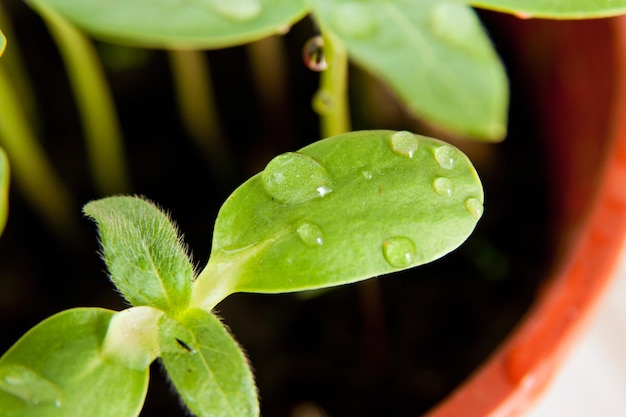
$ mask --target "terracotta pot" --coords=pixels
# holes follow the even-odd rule
[[[508,417],[522,414],[542,393],[592,315],[599,299],[612,277],[626,234],[626,18],[573,22],[517,21],[512,18],[505,23],[517,35],[516,47],[530,69],[544,68],[535,79],[544,87],[536,99],[550,138],[549,163],[554,169],[547,180],[551,182],[554,228],[553,233],[558,255],[558,260],[528,313],[518,326],[485,363],[446,399],[428,413],[428,417],[462,416],[467,417]]]

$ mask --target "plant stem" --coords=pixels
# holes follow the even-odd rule
[[[177,96],[180,116],[190,136],[205,154],[216,174],[223,178],[224,175],[231,176],[233,168],[232,157],[223,139],[224,135],[220,124],[216,109],[209,65],[204,52],[196,50],[170,50],[169,56],[173,79]]]
[[[85,134],[87,151],[94,180],[101,193],[110,194],[125,192],[129,190],[127,170],[121,134],[111,93],[108,86],[104,72],[94,47],[87,37],[74,27],[55,11],[39,2],[33,4],[45,21],[55,41],[64,60],[82,121]]]
[[[15,180],[23,191],[26,197],[47,221],[51,225],[59,231],[67,233],[67,227],[72,225],[70,195],[58,177],[31,129],[23,110],[18,95],[8,77],[4,68],[0,65],[0,128],[0,139],[8,154]]]
[[[316,94],[313,100],[313,106],[315,111],[320,115],[321,123],[321,133],[323,138],[332,136],[351,131],[350,115],[347,91],[348,81],[348,61],[346,49],[339,40],[335,40],[329,35],[324,35],[324,51],[328,64],[328,68],[321,73],[320,89]]]

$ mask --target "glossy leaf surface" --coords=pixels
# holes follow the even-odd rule
[[[103,309],[81,308],[64,311],[45,320],[26,333],[0,360],[0,411],[1,416],[45,417],[89,416],[94,417],[130,417],[139,415],[146,394],[149,370],[132,370],[114,362],[103,359],[100,355],[100,348],[110,320],[115,312]]]
[[[212,314],[198,309],[191,309],[182,316],[180,322],[164,316],[159,323],[159,341],[163,363],[174,385],[187,406],[197,417],[253,417],[259,415],[259,407],[253,377],[244,354],[218,318]]]
[[[212,303],[201,300],[212,292],[223,294],[238,291],[261,292],[283,292],[332,286],[352,282],[430,262],[453,250],[468,237],[482,214],[483,190],[479,179],[469,160],[457,149],[440,141],[406,132],[364,131],[340,135],[309,145],[298,152],[280,155],[269,163],[264,172],[253,177],[234,192],[223,205],[216,221],[211,259],[196,282],[193,305],[210,308]]]
[[[169,0],[27,0],[34,6],[40,5],[53,8],[70,21],[91,34],[110,41],[151,47],[174,48],[218,48],[243,44],[279,32],[305,15],[307,10],[303,0],[191,0],[187,1]]]
[[[477,0],[469,2],[473,5],[477,7],[492,9],[498,11],[516,14],[526,18],[536,17],[551,18],[561,18],[565,19],[574,18],[584,18],[612,16],[626,13],[626,0],[526,0],[522,1],[516,0]]]
[[[176,229],[165,213],[153,204],[140,198],[130,197],[110,197],[88,203],[83,209],[84,213],[97,222],[101,240],[103,255],[112,279],[117,288],[134,307],[144,305],[157,308],[174,315],[187,308],[189,303],[194,272],[183,245],[180,241]]]
[[[329,31],[344,44],[351,59],[386,82],[405,103],[419,116],[436,125],[465,136],[487,140],[502,140],[506,133],[508,98],[508,82],[502,65],[479,21],[472,9],[462,2],[454,0],[396,0],[388,1],[366,0],[313,0],[314,14],[324,31]]]
[[[6,223],[8,215],[9,205],[9,193],[10,175],[9,162],[5,152],[1,147],[0,150],[0,236],[4,230]]]

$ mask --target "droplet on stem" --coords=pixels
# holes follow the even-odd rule
[[[304,45],[302,54],[305,65],[312,70],[318,72],[326,70],[328,66],[324,52],[324,44],[323,37],[318,35],[311,38]]]

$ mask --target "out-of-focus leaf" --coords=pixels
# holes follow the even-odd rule
[[[455,133],[478,139],[495,141],[503,139],[506,133],[508,100],[508,81],[503,67],[474,11],[463,2],[456,0],[392,0],[388,1],[368,0],[312,0],[314,15],[322,28],[345,45],[350,58],[387,83],[415,114],[430,122]]]
[[[243,44],[280,32],[304,16],[308,9],[303,0],[190,0],[186,1],[162,0],[27,0],[34,8],[47,7],[54,9],[71,22],[90,33],[106,40],[133,45],[164,48],[218,48]]]
[[[602,17],[614,16],[626,13],[626,0],[526,0],[522,1],[518,0],[473,0],[469,2],[474,6],[491,9],[502,12],[512,13],[522,17],[529,18],[534,17],[564,19],[578,19]]]

